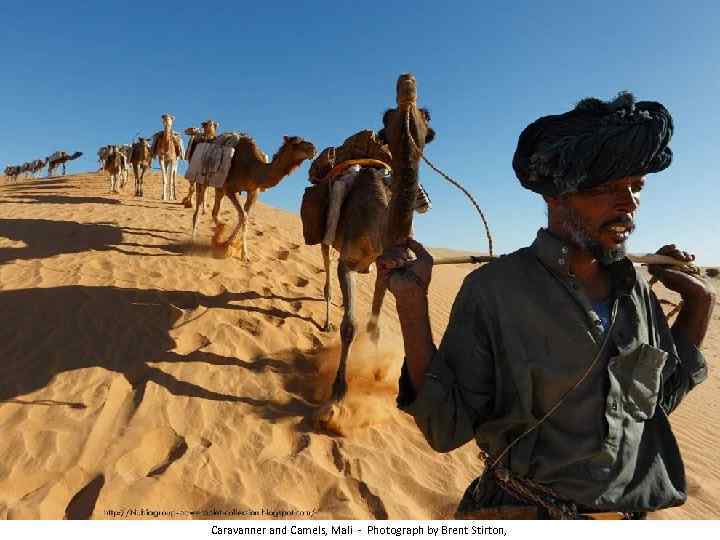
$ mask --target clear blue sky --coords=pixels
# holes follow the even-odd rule
[[[542,198],[519,187],[510,164],[520,130],[541,115],[564,112],[585,96],[608,98],[627,88],[640,99],[662,101],[673,114],[676,128],[672,144],[676,159],[668,171],[649,176],[630,250],[645,253],[672,241],[697,254],[702,265],[720,265],[720,188],[716,163],[720,142],[716,127],[720,118],[720,3],[664,1],[604,2],[578,8],[578,2],[487,2],[421,1],[364,3],[334,0],[330,2],[252,2],[187,2],[177,0],[122,5],[112,2],[2,2],[0,98],[3,108],[0,167],[42,157],[57,149],[87,153],[70,167],[74,171],[95,169],[96,149],[103,144],[129,142],[139,132],[146,135],[161,128],[161,113],[173,113],[178,130],[211,117],[225,130],[250,132],[267,153],[275,152],[283,134],[301,135],[322,149],[363,128],[380,129],[382,111],[394,104],[394,82],[401,72],[412,71],[418,79],[421,104],[430,108],[437,139],[427,149],[427,156],[467,186],[487,213],[500,254],[527,245],[546,218]],[[423,165],[421,178],[434,200],[432,211],[416,219],[417,237],[428,245],[482,251],[488,250],[478,215],[460,192]],[[297,212],[307,175],[307,163],[276,188],[261,195],[262,202]]]

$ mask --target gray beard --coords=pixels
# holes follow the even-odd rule
[[[562,206],[557,209],[560,214],[560,223],[562,228],[569,236],[569,240],[578,247],[586,250],[596,259],[606,266],[625,258],[627,252],[626,243],[622,243],[616,247],[607,249],[603,247],[601,243],[592,237],[585,225],[581,216],[570,207]]]

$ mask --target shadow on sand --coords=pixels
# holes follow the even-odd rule
[[[209,296],[189,291],[144,290],[112,287],[65,286],[61,287],[0,291],[0,353],[0,402],[28,405],[64,406],[83,408],[84,404],[71,401],[53,401],[20,397],[46,387],[57,374],[96,366],[122,374],[131,386],[135,408],[142,402],[148,381],[152,381],[176,396],[185,396],[219,401],[240,402],[251,405],[259,416],[272,421],[289,417],[309,418],[318,405],[318,389],[314,387],[317,371],[309,354],[298,350],[282,351],[247,359],[228,357],[199,349],[185,354],[175,353],[176,344],[169,333],[178,323],[184,312],[200,306],[261,313],[283,318],[294,317],[312,320],[280,309],[240,305],[234,302],[261,297],[255,293],[223,293],[217,296]],[[283,401],[258,399],[210,390],[187,380],[182,380],[152,365],[156,362],[191,362],[221,366],[231,366],[253,373],[273,372],[280,375],[291,397]]]
[[[173,242],[173,239],[148,232],[142,229],[124,228],[112,223],[81,223],[70,221],[58,221],[39,219],[0,219],[0,238],[4,237],[15,242],[21,242],[23,246],[13,247],[0,247],[0,264],[21,260],[42,259],[64,254],[91,251],[114,251],[128,255],[151,256],[178,256],[185,253],[184,249]],[[123,233],[152,237],[170,241],[170,243],[161,245],[135,243],[123,241]],[[164,250],[164,253],[139,253],[123,249],[123,246]]]

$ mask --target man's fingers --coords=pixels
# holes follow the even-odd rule
[[[432,262],[433,256],[427,251],[425,247],[414,239],[410,237],[408,237],[406,245],[415,255],[417,259],[430,259]]]

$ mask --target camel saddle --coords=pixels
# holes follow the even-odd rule
[[[303,236],[307,245],[315,245],[321,243],[325,233],[327,213],[330,201],[330,191],[329,180],[337,173],[341,173],[345,165],[356,163],[362,166],[373,166],[382,167],[384,163],[389,170],[392,157],[388,147],[379,140],[376,133],[371,130],[362,130],[349,137],[338,147],[326,147],[311,164],[309,172],[309,180],[313,185],[305,189],[301,205],[301,216],[303,227]]]
[[[310,183],[319,184],[325,182],[328,177],[328,173],[339,164],[353,160],[368,159],[377,160],[390,166],[392,158],[388,146],[380,141],[373,130],[363,130],[347,138],[340,146],[325,148],[311,164],[309,172]]]

